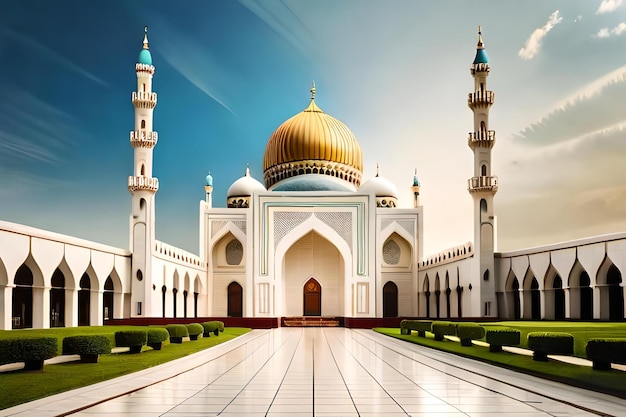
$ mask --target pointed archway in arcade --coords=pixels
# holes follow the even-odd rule
[[[54,272],[51,279],[50,302],[50,327],[65,327],[65,275],[57,268]]]
[[[303,288],[303,316],[321,316],[322,296],[322,289],[320,284],[315,278],[311,277],[305,284]]]
[[[91,280],[88,274],[84,273],[81,278],[79,283],[80,289],[78,292],[78,326],[90,326],[91,285]]]
[[[583,320],[593,320],[593,288],[591,288],[591,281],[589,276],[587,272],[583,270],[580,274],[579,278],[580,294],[580,318]]]
[[[243,290],[241,285],[234,281],[228,285],[227,314],[230,317],[243,317]]]
[[[388,281],[383,287],[383,317],[398,317],[398,288],[396,284],[392,281]]]
[[[565,319],[566,310],[565,301],[565,292],[563,288],[563,283],[561,277],[557,274],[554,278],[553,282],[554,300],[554,320],[561,320]]]
[[[33,324],[33,273],[27,265],[24,264],[17,270],[14,281],[15,286],[12,293],[12,328],[16,329],[23,328],[32,328]]]
[[[541,320],[541,297],[539,288],[539,284],[536,278],[533,275],[530,288],[531,302],[531,318],[534,320]]]
[[[607,273],[606,282],[608,286],[609,320],[624,320],[624,301],[623,288],[621,287],[622,279],[621,273],[617,267],[612,264]]]
[[[114,284],[110,275],[105,282],[104,288],[103,299],[103,320],[108,320],[114,318]]]

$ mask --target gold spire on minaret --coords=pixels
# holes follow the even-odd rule
[[[482,36],[481,27],[479,24],[478,29],[478,36],[477,49],[484,49],[483,41]]]
[[[144,28],[144,36],[143,45],[143,49],[149,49],[148,43],[148,39],[147,34],[148,28],[146,25]]]

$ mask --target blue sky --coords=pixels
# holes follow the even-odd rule
[[[514,249],[626,229],[626,81],[626,5],[620,0],[511,1],[379,1],[375,0],[261,1],[38,1],[0,2],[0,218],[126,248],[131,198],[125,185],[133,164],[128,132],[134,127],[130,93],[137,87],[134,67],[141,45],[144,24],[149,26],[150,46],[156,71],[153,86],[159,97],[153,120],[160,139],[154,153],[154,174],[161,181],[157,201],[157,239],[197,253],[198,244],[198,202],[204,197],[204,178],[210,170],[215,182],[214,206],[225,206],[227,188],[250,167],[253,176],[262,181],[262,158],[268,137],[285,120],[307,107],[311,80],[317,82],[316,104],[351,128],[363,148],[365,180],[372,177],[379,162],[381,175],[398,185],[401,205],[411,206],[410,184],[415,167],[420,177],[425,218],[425,254],[472,240],[472,200],[465,188],[472,173],[472,154],[466,143],[473,119],[465,100],[473,85],[469,70],[475,51],[477,26],[481,24],[492,71],[488,86],[497,94],[489,122],[497,137],[492,172],[499,177],[500,189],[495,199],[500,250]]]

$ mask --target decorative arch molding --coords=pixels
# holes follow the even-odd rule
[[[71,245],[66,245],[64,259],[70,269],[72,278],[74,281],[73,287],[79,290],[79,281],[84,272],[86,271],[89,266],[91,258],[90,249]],[[69,275],[66,275],[66,286],[68,285],[67,280]]]
[[[617,267],[611,258],[607,254],[601,264],[596,275],[594,280],[590,274],[590,278],[593,280],[591,285],[604,286],[609,285],[607,281],[607,277],[608,275],[609,269],[613,266]],[[619,273],[623,272],[618,268]]]
[[[543,283],[543,289],[545,289],[549,290],[553,288],[555,278],[558,276],[562,279],[562,275],[560,274],[559,273],[553,265],[550,265],[544,276]]]
[[[189,291],[190,289],[190,278],[189,271],[185,271],[185,273],[183,283],[183,290],[185,291]]]
[[[57,267],[63,274],[65,279],[65,289],[77,289],[75,278],[64,256],[63,258]]]
[[[91,250],[91,262],[90,264],[97,278],[98,284],[96,288],[102,292],[104,283],[107,278],[113,270],[115,265],[114,254],[101,252]]]
[[[574,268],[577,261],[586,270],[590,277],[595,277],[606,255],[606,243],[604,242],[577,247],[577,258],[572,268]]]
[[[576,248],[569,248],[553,251],[550,254],[550,262],[553,267],[557,270],[558,274],[562,277],[567,277],[574,265],[576,260]]]
[[[219,243],[222,238],[230,233],[238,240],[241,242],[244,247],[244,252],[246,245],[247,239],[245,233],[231,221],[229,221],[222,227],[221,227],[217,233],[215,233],[211,240],[209,247],[209,254],[212,255],[216,245]]]
[[[529,267],[524,275],[524,276],[521,288],[526,291],[532,290],[531,289],[532,281],[534,277],[537,281],[539,285],[539,290],[542,291],[543,289],[543,280],[537,277],[530,266]]]
[[[521,277],[525,276],[525,275],[528,270],[530,266],[530,262],[528,256],[519,256],[511,259],[511,268],[515,275]]]
[[[584,272],[588,272],[580,262],[577,258],[567,278],[567,287],[580,287],[580,275]],[[590,279],[593,275],[589,275]],[[594,279],[592,282],[596,280]]]
[[[6,269],[3,262],[1,258],[0,259],[0,286],[6,286],[8,283],[8,277]]]
[[[6,272],[7,282],[12,284],[16,273],[19,268],[26,260],[30,252],[30,238],[25,235],[10,232],[0,231],[0,256]]]
[[[31,255],[39,267],[43,276],[45,286],[50,286],[50,280],[52,275],[57,267],[61,262],[64,256],[64,245],[63,243],[41,238],[31,237]]]
[[[414,247],[413,242],[414,239],[412,235],[406,231],[406,229],[394,221],[382,230],[381,229],[380,236],[384,237],[379,241],[383,243],[386,241],[395,233],[404,239],[409,245],[413,252]]]
[[[513,284],[515,280],[517,280],[519,286],[519,281],[514,271],[511,269],[507,275],[507,277],[505,283],[505,291],[513,291],[514,289]]]
[[[274,255],[274,266],[282,272],[282,261],[286,253],[292,245],[311,232],[315,232],[330,242],[330,244],[336,247],[343,259],[345,270],[345,278],[352,278],[353,264],[351,250],[347,243],[339,235],[335,230],[316,217],[311,217],[294,228],[288,233],[281,240],[277,245]]]
[[[199,275],[195,275],[197,276],[194,279],[194,286],[193,291],[194,289],[194,293],[203,293],[203,289],[202,280],[201,280]]]
[[[532,270],[536,275],[540,277],[544,277],[550,265],[551,260],[550,256],[550,252],[541,252],[535,254],[529,255],[529,265]],[[520,281],[520,286],[522,283],[519,277],[525,277],[526,271],[522,271],[524,272],[516,274],[516,275]]]
[[[42,288],[45,286],[45,282],[43,274],[38,264],[30,253],[29,256],[24,260],[23,265],[25,265],[29,268],[32,273],[33,277],[33,288]],[[12,284],[15,278],[14,274],[11,280]]]

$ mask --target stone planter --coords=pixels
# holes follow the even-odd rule
[[[161,342],[156,343],[156,342],[154,343],[149,343],[148,346],[152,348],[154,350],[161,350],[162,348],[163,343]]]
[[[174,337],[170,336],[170,343],[172,343],[181,344],[183,342],[182,337]]]
[[[44,360],[26,360],[25,363],[24,370],[43,370]]]
[[[80,362],[83,363],[98,363],[99,361],[99,354],[81,354],[80,357]]]

